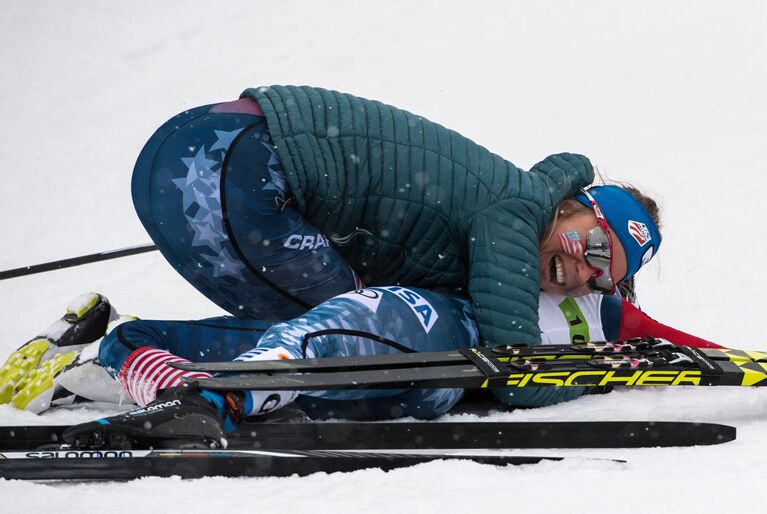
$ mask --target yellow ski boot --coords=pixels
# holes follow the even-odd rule
[[[101,339],[106,332],[108,323],[118,317],[106,298],[96,293],[88,293],[77,298],[70,303],[64,316],[39,335],[11,354],[0,368],[0,404],[10,404],[19,409],[41,412],[49,407],[57,394],[56,378],[69,367],[74,365],[85,347]]]

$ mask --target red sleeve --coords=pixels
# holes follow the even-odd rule
[[[628,339],[634,337],[640,337],[651,336],[665,339],[675,344],[682,346],[688,346],[704,348],[724,348],[716,343],[708,341],[657,322],[626,300],[622,300],[619,339]]]

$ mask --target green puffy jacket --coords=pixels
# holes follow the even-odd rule
[[[274,86],[247,89],[242,95],[254,98],[260,104],[300,212],[334,241],[335,246],[367,285],[403,285],[427,288],[439,287],[464,288],[470,295],[483,344],[539,343],[538,312],[539,278],[539,241],[558,204],[593,181],[593,168],[585,156],[564,153],[550,156],[526,172],[459,134],[419,116],[376,101],[312,87]]]

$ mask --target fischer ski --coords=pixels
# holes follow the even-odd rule
[[[545,460],[554,461],[564,460],[564,457],[536,456],[467,455],[443,453],[420,454],[416,453],[394,452],[381,453],[342,451],[319,451],[205,450],[52,450],[46,451],[12,452],[0,454],[0,478],[30,480],[127,480],[150,476],[160,477],[179,476],[183,478],[199,478],[211,476],[238,477],[275,477],[296,475],[303,476],[318,472],[347,472],[370,468],[389,470],[437,460],[470,460],[478,463],[502,466],[509,465],[534,464]],[[626,461],[607,459],[587,459],[596,461],[624,463]]]
[[[678,346],[661,339],[645,338],[627,341],[527,347],[512,346],[467,348],[458,351],[371,356],[325,359],[215,363],[170,363],[174,367],[189,370],[240,374],[196,380],[200,387],[218,390],[313,390],[461,387],[466,388],[524,387],[553,386],[563,387],[646,386],[767,386],[767,353],[725,349],[707,349]]]
[[[227,436],[229,450],[324,450],[495,449],[566,448],[621,448],[711,445],[724,443],[736,439],[735,427],[720,424],[665,421],[649,422],[639,421],[498,422],[318,422],[296,423],[255,423],[246,421],[239,424],[237,430]],[[0,452],[54,448],[63,442],[61,435],[68,426],[0,426]]]

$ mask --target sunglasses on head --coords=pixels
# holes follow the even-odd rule
[[[580,190],[590,202],[598,224],[587,233],[587,242],[584,254],[585,262],[596,271],[588,281],[588,286],[591,290],[608,294],[614,293],[615,285],[611,272],[612,244],[609,234],[607,221],[598,204],[591,194],[585,190]]]

